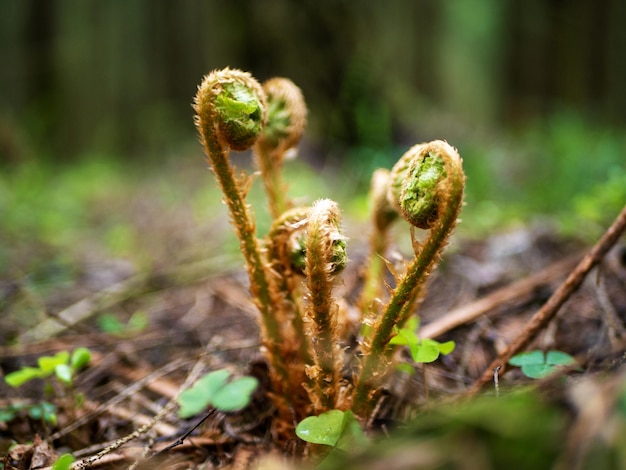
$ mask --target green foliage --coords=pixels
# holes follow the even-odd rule
[[[408,168],[407,177],[402,180],[411,181],[411,184],[407,184],[405,189],[406,193],[401,202],[401,208],[404,214],[411,214],[410,220],[412,224],[421,228],[430,228],[429,222],[434,221],[437,217],[438,205],[436,188],[439,183],[446,175],[445,170],[445,166],[441,157],[432,156],[433,158],[425,159],[423,164]]]
[[[0,408],[0,422],[9,422],[15,418],[21,411],[26,411],[31,418],[38,421],[42,420],[51,425],[56,425],[57,421],[56,407],[54,404],[44,401],[33,404],[12,404],[4,408]]]
[[[553,373],[560,367],[576,364],[576,360],[570,355],[560,351],[552,350],[545,353],[539,349],[518,354],[514,356],[509,360],[509,364],[520,367],[522,371],[527,377],[537,379],[545,377]]]
[[[419,324],[419,319],[413,315],[406,323],[404,327],[397,329],[397,333],[391,340],[389,344],[394,345],[399,345],[408,346],[413,360],[417,363],[431,363],[438,359],[441,354],[446,355],[451,353],[455,347],[455,341],[449,341],[442,343],[435,340],[426,338],[421,340],[416,334]]]
[[[219,93],[215,99],[215,107],[220,118],[220,129],[223,133],[226,140],[232,148],[249,147],[256,140],[262,129],[262,120],[263,110],[257,96],[247,86],[235,81],[223,84],[223,93]]]
[[[8,385],[16,388],[34,379],[45,379],[54,376],[62,383],[67,386],[71,386],[75,373],[87,365],[91,358],[91,352],[86,348],[81,347],[74,350],[72,354],[67,351],[62,351],[52,356],[43,356],[38,359],[38,367],[24,367],[5,376],[5,380]]]
[[[352,412],[366,420],[371,413],[393,359],[393,353],[397,345],[408,345],[416,362],[431,362],[453,350],[454,343],[441,344],[432,340],[419,340],[412,329],[402,329],[423,290],[427,278],[438,263],[439,257],[456,225],[463,200],[465,181],[461,158],[456,149],[444,141],[438,140],[412,146],[389,171],[381,170],[371,197],[375,198],[371,254],[365,267],[368,289],[359,303],[364,325],[361,345],[362,359],[353,380],[351,396],[340,394],[340,382],[345,356],[338,326],[340,306],[334,297],[333,291],[347,262],[345,237],[341,225],[341,212],[337,203],[323,197],[309,206],[303,206],[286,197],[281,175],[283,162],[301,138],[307,114],[300,90],[288,79],[270,79],[261,86],[249,73],[227,68],[214,71],[204,77],[194,101],[195,122],[214,174],[221,189],[245,261],[254,303],[258,307],[264,352],[270,368],[270,377],[277,392],[275,403],[286,424],[313,411],[316,415],[331,410],[352,407]],[[402,218],[417,228],[429,230],[422,242],[414,245],[414,258],[396,278],[396,286],[383,293],[385,268],[380,261],[386,257],[388,227],[391,222]],[[230,150],[246,150],[251,146],[263,181],[273,221],[268,234],[261,241],[257,236],[257,221],[247,201],[251,180],[247,174],[238,172],[231,160]],[[290,125],[284,138],[253,138],[253,129],[244,124],[249,120],[266,125],[259,117],[266,114],[266,102],[284,96]],[[182,416],[192,415],[211,403],[219,408],[217,396],[228,376],[224,373],[209,376],[187,392],[188,403],[181,407]],[[375,302],[381,303],[380,315],[373,315]],[[389,211],[396,211],[403,217],[389,217]],[[240,142],[238,137],[240,129],[245,136]],[[264,109],[247,106],[253,102]]]
[[[489,139],[489,145],[485,145],[484,137],[469,138],[459,146],[464,156],[464,164],[468,178],[466,220],[461,229],[480,234],[548,215],[565,234],[587,240],[595,240],[621,209],[626,199],[626,168],[623,163],[626,146],[622,131],[601,126],[595,122],[570,112],[560,111],[524,126],[515,133],[511,132]]]
[[[330,446],[334,446],[338,441],[342,431],[342,426],[344,418],[344,412],[337,410],[331,410],[316,416],[310,416],[301,421],[296,428],[296,435],[305,441],[316,444],[321,444]]]
[[[199,379],[194,385],[180,394],[178,401],[180,408],[178,414],[180,418],[188,418],[197,414],[205,409],[210,405],[221,411],[227,412],[241,410],[249,404],[252,394],[258,385],[258,381],[253,377],[245,376],[234,379],[228,382],[231,373],[224,369],[212,372]]]
[[[131,315],[126,323],[121,322],[115,314],[107,313],[99,316],[97,320],[99,328],[104,332],[113,335],[121,337],[128,337],[143,331],[148,325],[148,317],[146,313],[141,311],[137,311]]]
[[[483,397],[454,405],[447,403],[437,406],[400,427],[390,431],[390,435],[375,441],[368,446],[345,453],[337,453],[324,466],[324,470],[359,470],[367,468],[394,469],[448,469],[481,468],[502,469],[511,468],[528,470],[554,468],[554,464],[563,448],[563,433],[568,429],[566,413],[559,409],[547,406],[534,391],[507,395],[499,398]]]
[[[86,156],[84,161],[72,166],[64,166],[40,163],[28,163],[0,172],[0,212],[2,216],[0,223],[0,275],[6,268],[26,272],[36,287],[49,285],[56,288],[76,279],[75,264],[87,248],[93,253],[94,248],[89,241],[98,240],[97,248],[103,249],[110,255],[138,259],[142,251],[138,248],[137,237],[129,222],[123,221],[121,207],[126,207],[128,199],[132,197],[133,186],[130,182],[130,168],[122,168],[103,157]]]
[[[352,449],[367,442],[367,439],[356,418],[351,411],[331,410],[316,416],[310,416],[302,420],[296,427],[296,435],[304,441],[314,444],[320,444],[346,450]]]
[[[62,455],[56,460],[52,466],[52,470],[68,470],[71,468],[71,464],[75,461],[75,458],[70,454],[67,453]]]
[[[2,228],[7,231],[9,235],[29,233],[31,237],[47,240],[51,245],[62,245],[76,241],[80,233],[89,229],[91,218],[89,213],[92,203],[100,197],[106,197],[109,190],[113,195],[120,187],[121,181],[116,177],[113,164],[100,159],[67,168],[60,167],[51,168],[42,164],[34,165],[24,164],[12,171],[0,174],[0,207],[3,214]]]

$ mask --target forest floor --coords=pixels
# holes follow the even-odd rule
[[[73,266],[71,278],[60,286],[34,293],[20,277],[2,279],[0,293],[0,366],[4,374],[37,364],[37,358],[86,346],[93,354],[89,367],[77,374],[71,389],[56,388],[56,395],[45,395],[43,381],[35,380],[15,389],[0,381],[0,412],[23,407],[11,417],[0,421],[0,451],[5,469],[48,469],[59,454],[68,453],[90,468],[273,468],[303,468],[298,459],[305,446],[296,439],[276,446],[271,436],[272,409],[267,399],[267,371],[261,354],[255,308],[249,300],[247,280],[237,255],[219,247],[229,229],[225,218],[199,228],[183,216],[174,220],[145,222],[144,232],[153,235],[146,243],[161,246],[157,261],[146,271],[118,258],[88,256]],[[456,341],[456,350],[434,363],[417,366],[413,376],[399,373],[388,389],[371,429],[373,444],[336,468],[502,468],[499,463],[516,461],[518,453],[532,454],[528,447],[536,445],[537,461],[518,460],[519,468],[581,468],[593,457],[599,468],[619,468],[626,463],[626,354],[626,243],[618,241],[526,349],[564,351],[576,357],[577,367],[564,368],[552,377],[536,381],[526,377],[514,366],[497,378],[500,398],[533,385],[546,409],[522,408],[522,417],[492,405],[479,417],[456,422],[463,412],[450,412],[497,357],[517,338],[534,315],[574,269],[591,246],[560,236],[544,225],[532,225],[474,241],[456,237],[430,282],[428,294],[419,308],[422,336]],[[214,412],[197,427],[198,418],[180,419],[173,404],[182,387],[210,370],[223,369],[258,377],[261,384],[248,408],[234,413]],[[354,236],[349,249],[351,264],[337,288],[345,299],[353,299],[360,288],[360,269],[367,241]],[[45,400],[54,405],[55,422],[33,418],[28,411]],[[154,212],[145,197],[132,203],[139,221]],[[180,256],[198,243],[213,239],[211,251],[198,256]],[[427,426],[443,410],[436,432]],[[520,429],[501,426],[512,418]],[[486,394],[495,395],[494,382],[485,387]],[[84,403],[76,406],[75,393],[84,395]],[[356,221],[352,233],[366,233]],[[117,319],[107,330],[104,319]],[[455,421],[455,432],[443,433]]]

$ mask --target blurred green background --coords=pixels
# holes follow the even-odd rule
[[[297,192],[325,190],[364,219],[364,193],[373,168],[390,166],[411,144],[441,138],[460,148],[468,175],[467,204],[461,229],[473,234],[547,215],[563,230],[581,237],[595,237],[626,202],[626,2],[619,0],[392,0],[388,1],[260,0],[110,0],[3,0],[0,5],[0,235],[3,239],[0,262],[15,263],[17,248],[35,240],[68,248],[88,230],[98,234],[113,254],[136,254],[143,242],[122,216],[140,190],[162,204],[161,213],[190,197],[193,208],[220,196],[197,189],[212,182],[201,161],[190,105],[201,77],[212,69],[228,66],[246,69],[261,81],[276,75],[289,77],[302,88],[309,107],[309,124],[295,172],[310,184],[293,184]]]

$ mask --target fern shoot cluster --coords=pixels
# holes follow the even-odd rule
[[[341,212],[337,202],[323,198],[308,206],[297,206],[288,197],[281,171],[285,160],[294,154],[306,124],[307,109],[300,89],[287,78],[274,78],[260,85],[249,73],[227,68],[212,72],[203,79],[194,102],[195,122],[209,162],[220,186],[242,251],[250,281],[250,293],[259,313],[262,347],[269,366],[272,389],[271,397],[276,407],[275,433],[284,437],[293,434],[294,425],[308,416],[335,410],[351,410],[363,423],[370,419],[381,391],[394,365],[399,342],[391,340],[411,317],[419,300],[424,294],[425,281],[434,268],[456,224],[462,203],[465,178],[460,157],[455,149],[442,140],[424,143],[410,148],[391,170],[381,169],[373,174],[371,190],[371,249],[363,274],[363,287],[355,307],[361,314],[361,329],[351,333],[359,338],[359,347],[346,351],[346,339],[337,327],[347,307],[334,297],[334,288],[347,264],[346,239],[342,233]],[[254,214],[245,199],[251,183],[249,175],[236,171],[229,159],[230,150],[252,149],[266,191],[273,222],[267,236],[257,238]],[[415,256],[395,275],[395,287],[386,286],[383,280],[388,269],[386,255],[389,243],[389,229],[399,218],[408,221],[412,230],[420,229],[428,231],[423,241],[414,243]],[[352,363],[346,368],[346,357]]]

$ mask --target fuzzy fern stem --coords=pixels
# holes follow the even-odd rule
[[[370,237],[370,253],[366,265],[362,290],[358,302],[361,311],[364,315],[364,326],[368,329],[375,311],[373,304],[380,296],[383,285],[383,278],[386,268],[386,262],[385,258],[389,242],[389,229],[391,225],[398,217],[398,213],[388,201],[387,196],[390,173],[387,169],[378,169],[373,173],[370,191],[370,202],[372,218],[372,233]]]
[[[364,419],[371,412],[381,383],[389,369],[393,348],[389,346],[395,328],[404,324],[410,312],[407,307],[414,303],[427,278],[438,262],[441,253],[456,224],[462,204],[465,178],[462,168],[462,160],[454,148],[441,140],[414,146],[401,158],[392,171],[392,182],[390,186],[390,201],[411,224],[420,228],[430,229],[428,236],[420,246],[415,258],[399,281],[383,312],[374,326],[370,337],[364,340],[363,349],[364,356],[353,394],[353,411]]]
[[[294,357],[287,363],[291,381],[290,389],[295,395],[293,402],[298,403],[309,400],[306,391],[314,388],[314,382],[305,374],[304,365],[314,364],[312,350],[302,313],[304,309],[302,305],[302,281],[305,267],[306,237],[309,211],[309,207],[300,207],[287,210],[278,218],[274,221],[266,240],[268,258],[272,272],[277,281],[277,286],[281,296],[281,301],[274,305],[277,316],[284,320],[282,325],[284,344],[282,348],[286,351],[293,351]],[[305,396],[300,399],[301,392]]]
[[[264,93],[260,85],[247,73],[227,68],[223,70],[215,71],[206,76],[199,87],[194,104],[196,115],[195,122],[210,163],[220,186],[234,226],[246,264],[249,277],[251,294],[261,314],[262,334],[272,371],[276,376],[275,384],[288,384],[288,373],[281,355],[280,346],[282,341],[279,321],[273,314],[271,306],[276,299],[276,290],[272,285],[272,281],[265,269],[265,265],[255,233],[255,221],[245,201],[248,182],[246,177],[236,178],[229,160],[230,149],[243,150],[251,147],[258,137],[266,121],[266,106]]]
[[[255,159],[260,170],[266,192],[268,196],[270,212],[275,220],[284,212],[292,206],[286,196],[287,192],[282,176],[282,168],[284,160],[290,155],[295,155],[295,149],[302,135],[306,124],[307,114],[306,104],[299,88],[291,80],[281,77],[276,77],[264,82],[263,88],[267,96],[268,106],[268,119],[265,127],[254,147]]]
[[[342,365],[337,329],[337,313],[338,307],[332,297],[332,290],[335,283],[335,274],[342,270],[347,262],[344,238],[339,231],[340,217],[339,207],[336,203],[327,199],[323,199],[316,202],[311,209],[307,229],[305,270],[309,297],[307,307],[307,315],[311,323],[311,335],[315,360],[315,364],[307,368],[307,375],[315,382],[315,393],[311,393],[314,408],[318,412],[327,411],[335,407],[338,388],[339,375]]]

